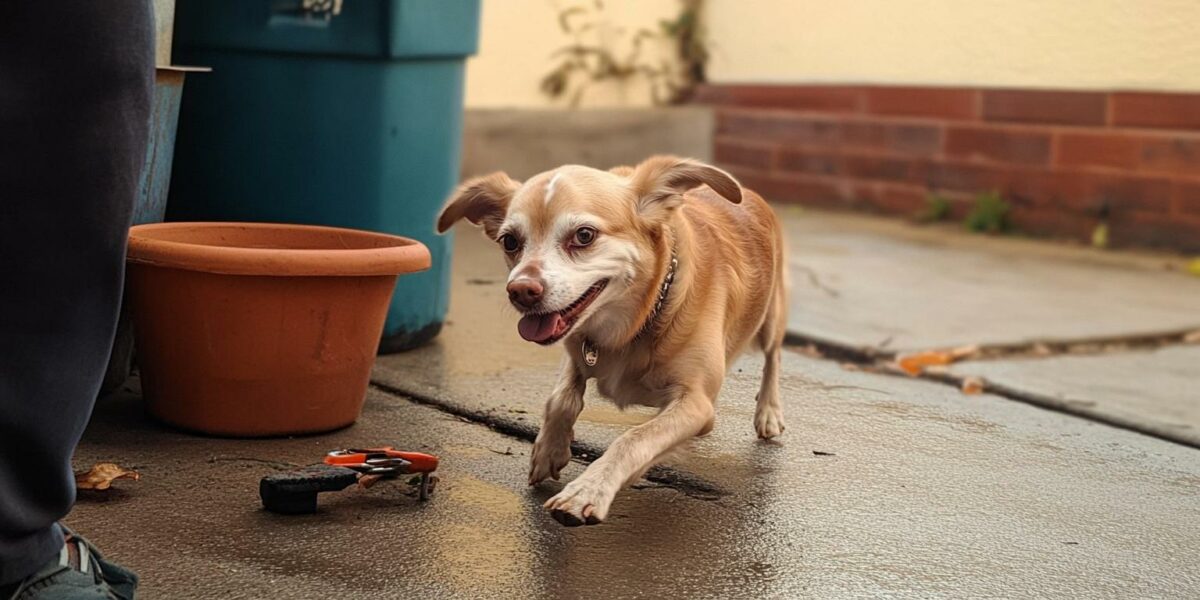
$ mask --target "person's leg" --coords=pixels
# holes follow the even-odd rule
[[[91,412],[110,352],[123,284],[125,241],[146,150],[153,90],[154,27],[150,0],[17,0],[5,3],[0,20],[0,587],[30,575],[59,552],[64,536],[55,523],[69,512],[76,496],[70,460]]]

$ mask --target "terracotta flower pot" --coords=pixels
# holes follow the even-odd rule
[[[170,424],[194,431],[227,436],[266,436],[323,432],[352,424],[359,416],[397,274],[421,271],[430,267],[430,252],[420,243],[406,238],[370,232],[314,226],[229,223],[166,223],[135,226],[130,232],[128,273],[143,391],[150,414]]]

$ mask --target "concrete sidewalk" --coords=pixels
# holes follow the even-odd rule
[[[1183,260],[1161,255],[1122,253],[1007,237],[972,235],[955,226],[917,227],[899,221],[779,207],[788,235],[793,289],[789,325],[791,332],[849,347],[888,351],[911,351],[971,344],[1002,345],[1125,337],[1200,329],[1200,278],[1185,274]]]
[[[1186,274],[1183,260],[1165,255],[1122,253],[1010,238],[972,235],[958,229],[918,227],[895,221],[855,216],[781,209],[788,234],[793,285],[789,330],[795,337],[866,355],[885,356],[904,352],[978,345],[986,356],[990,349],[1003,350],[1001,359],[959,363],[950,370],[954,375],[981,377],[1011,397],[1200,447],[1200,278]]]
[[[141,482],[118,481],[116,494],[84,496],[68,522],[92,538],[112,557],[142,572],[145,598],[321,598],[325,597],[556,598],[1129,597],[1194,598],[1200,590],[1200,450],[990,394],[968,396],[940,382],[881,374],[794,352],[785,353],[782,384],[789,428],[778,442],[756,441],[751,422],[761,360],[753,355],[736,364],[721,394],[715,431],[689,445],[648,480],[618,495],[608,523],[570,530],[555,523],[539,505],[562,485],[524,486],[530,440],[539,423],[542,402],[552,386],[560,350],[521,342],[503,294],[504,267],[498,252],[471,231],[459,231],[452,313],[443,334],[429,347],[379,360],[366,409],[357,426],[329,435],[281,440],[219,440],[178,433],[143,418],[136,391],[101,403],[75,459],[80,466],[107,459],[140,468]],[[273,470],[312,462],[330,447],[383,443],[431,451],[443,456],[442,481],[432,501],[419,505],[401,485],[349,491],[325,499],[318,515],[281,518],[258,507],[257,480]],[[833,243],[856,236],[899,257],[905,242],[838,217],[789,213],[789,227],[822,231],[826,238],[794,236],[793,249],[817,275],[814,293],[797,273],[797,296],[825,294],[827,305],[801,304],[835,330],[839,303],[860,298],[846,290],[868,288],[858,277],[884,277],[885,268],[825,270],[811,244],[832,248],[824,260],[850,260]],[[568,482],[616,435],[651,416],[647,411],[620,412],[591,395],[576,431],[578,459],[563,476]],[[1027,339],[1038,331],[978,339],[930,332],[896,320],[895,330],[921,332],[894,342],[896,348]],[[1163,276],[1187,290],[1187,281],[1134,264],[1099,263],[1150,291]],[[1148,327],[1187,327],[1170,297],[1137,314]],[[875,345],[875,327],[858,329],[857,319],[842,329],[846,340]],[[887,321],[859,305],[843,315]],[[1125,329],[1105,323],[1107,336]],[[1009,287],[1020,272],[998,281]]]

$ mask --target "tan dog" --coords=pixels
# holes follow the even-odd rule
[[[754,419],[758,436],[769,439],[785,431],[777,379],[787,308],[783,240],[777,218],[764,200],[720,169],[687,159],[656,155],[634,168],[619,167],[607,172],[580,166],[565,166],[537,175],[520,185],[502,172],[471,180],[459,187],[438,218],[439,233],[464,217],[482,228],[505,251],[510,270],[507,288],[511,302],[523,315],[517,328],[524,339],[545,345],[564,339],[567,354],[531,454],[530,485],[558,476],[571,457],[570,446],[588,378],[596,378],[599,392],[621,407],[636,404],[659,408],[659,415],[619,436],[600,458],[544,505],[566,526],[604,521],[616,492],[637,479],[670,449],[714,427],[714,405],[729,366],[752,343],[767,355]]]

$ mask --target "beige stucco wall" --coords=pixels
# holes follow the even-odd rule
[[[709,75],[713,82],[862,83],[1200,91],[1200,0],[707,0],[707,22],[713,54]],[[555,6],[590,4],[591,0],[484,0],[480,52],[468,62],[467,103],[469,107],[545,107],[557,105],[538,92],[539,80],[554,66],[550,54],[569,40],[558,28]],[[677,13],[677,0],[608,0],[605,4],[609,21],[631,31]],[[644,106],[651,100],[645,86],[595,86],[584,98],[584,107]]]
[[[557,63],[551,55],[572,40],[558,26],[558,8],[592,5],[592,0],[482,0],[480,47],[478,54],[467,62],[466,103],[469,108],[547,107],[566,105],[566,100],[552,101],[538,90],[540,81]],[[677,0],[608,0],[604,4],[607,21],[626,31],[626,36],[611,30],[603,33],[618,52],[625,52],[633,32],[642,27],[657,27],[658,20],[672,16],[678,12]],[[592,85],[582,98],[582,107],[646,106],[651,104],[649,89],[641,81],[628,85]],[[663,48],[649,48],[648,53],[663,51]]]
[[[1101,89],[1200,90],[1200,0],[708,0],[708,25],[715,48],[709,77],[716,82],[839,82],[905,84],[967,85]]]

